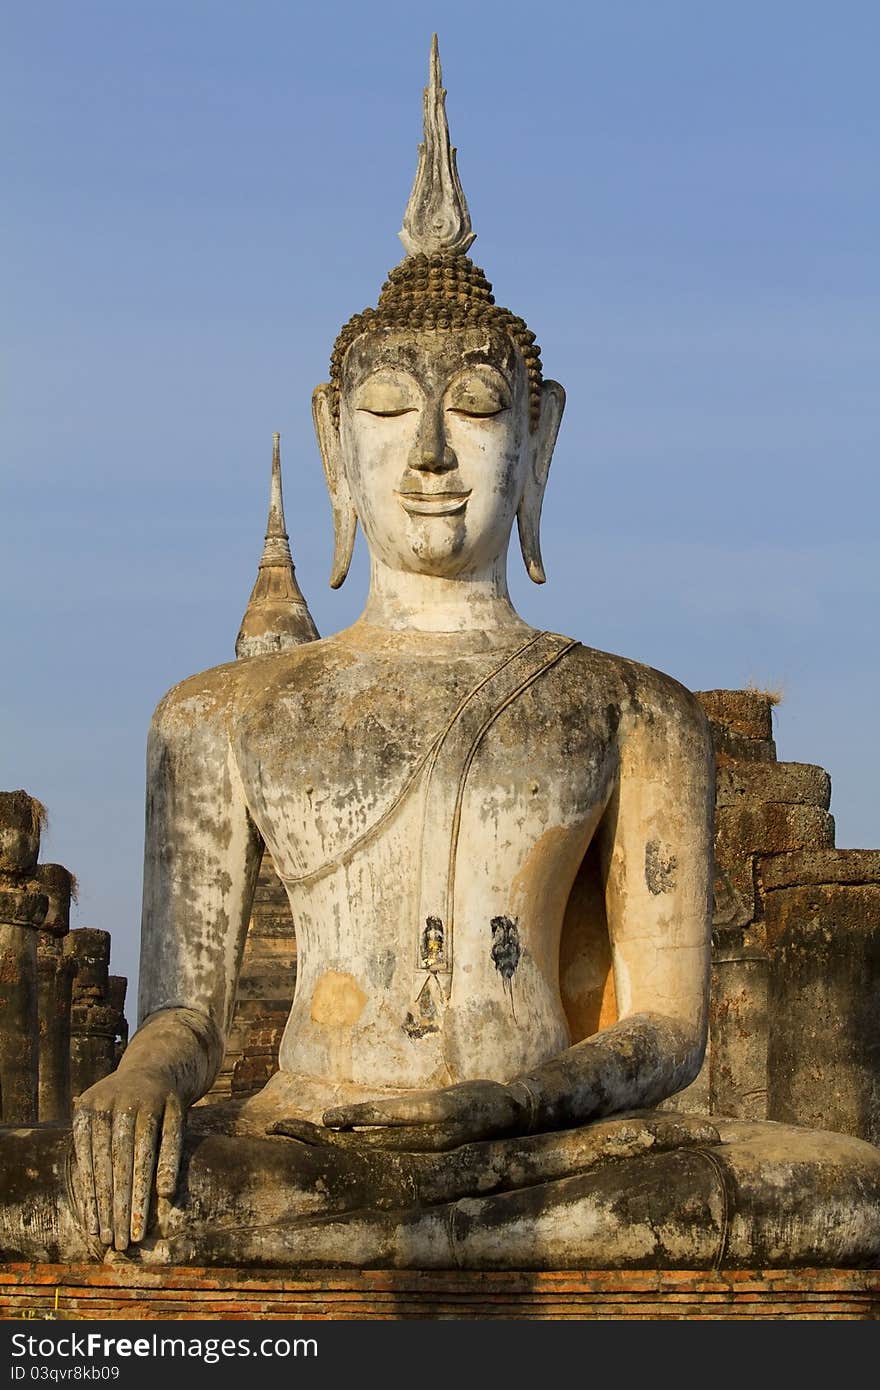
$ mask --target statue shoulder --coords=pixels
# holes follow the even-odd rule
[[[215,724],[227,728],[241,710],[257,697],[295,682],[302,668],[312,666],[321,659],[317,649],[326,647],[327,642],[318,640],[277,652],[231,661],[190,676],[175,684],[160,700],[153,715],[153,729],[172,731],[176,728]]]
[[[233,704],[238,687],[237,662],[230,662],[187,677],[173,686],[159,701],[152,718],[153,730],[171,732],[175,727],[211,721]]]
[[[614,654],[577,644],[571,651],[571,664],[577,679],[582,680],[593,701],[601,699],[619,715],[621,734],[648,726],[653,730],[674,729],[707,750],[711,749],[708,720],[696,696],[675,678],[648,665]]]

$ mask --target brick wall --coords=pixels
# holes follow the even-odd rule
[[[319,1320],[373,1320],[479,1318],[562,1320],[876,1320],[880,1314],[880,1272],[849,1270],[738,1270],[714,1273],[677,1271],[503,1272],[434,1271],[317,1271],[293,1273],[241,1269],[145,1268],[128,1262],[117,1265],[8,1265],[0,1268],[0,1319],[38,1317],[56,1311],[59,1319],[195,1319],[260,1320],[277,1318]]]

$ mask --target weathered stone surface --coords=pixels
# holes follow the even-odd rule
[[[0,792],[0,1119],[4,1123],[31,1123],[37,1119],[38,1058],[37,930],[45,922],[50,900],[34,876],[39,851],[40,833],[46,817],[43,805],[23,791]]]
[[[732,732],[723,726],[710,721],[710,729],[716,761],[716,765],[720,768],[741,762],[766,764],[776,762],[776,746],[774,741],[750,739]]]
[[[277,1069],[277,1048],[281,1038],[275,1037],[273,1041],[273,1046],[262,1049],[255,1048],[250,1050],[236,1061],[231,1074],[230,1092],[234,1096],[249,1096],[263,1088]]]
[[[0,923],[25,928],[38,928],[43,926],[49,906],[49,899],[38,880],[23,876],[3,872],[0,876]]]
[[[718,859],[727,866],[733,865],[736,860],[745,856],[764,855],[805,848],[828,848],[834,846],[834,818],[819,806],[781,803],[745,803],[721,807],[716,814],[716,851]]]
[[[773,739],[772,712],[772,701],[770,697],[757,691],[717,689],[695,693],[710,721],[723,726],[733,733],[745,738],[767,742]]]
[[[713,897],[713,927],[737,928],[746,926],[754,920],[756,894],[752,876],[748,871],[744,880],[740,879],[739,887],[734,883],[728,870],[716,860],[714,868]]]
[[[0,791],[0,872],[27,876],[33,874],[38,860],[41,829],[45,819],[45,810],[41,803],[22,790],[10,791]]]
[[[109,932],[93,928],[79,928],[70,932],[65,941],[65,950],[72,956],[76,963],[75,997],[78,1002],[88,999],[104,1002],[107,996],[111,937]]]
[[[759,861],[758,870],[761,882],[765,891],[792,886],[822,884],[867,885],[880,883],[880,850],[832,849],[814,849],[810,848],[776,855]]]
[[[418,1154],[315,1145],[286,1139],[194,1134],[187,1140],[179,1199],[159,1211],[159,1237],[144,1244],[143,1260],[160,1266],[191,1261],[201,1249],[204,1263],[308,1267],[474,1269],[744,1268],[755,1249],[769,1268],[813,1263],[821,1257],[836,1265],[869,1261],[880,1237],[880,1152],[846,1135],[646,1112],[570,1131],[473,1144],[446,1154]],[[4,1134],[5,1155],[16,1159],[0,1171],[0,1255],[8,1259],[81,1260],[86,1243],[71,1215],[64,1169],[66,1132],[47,1127]],[[511,1162],[520,1186],[503,1191]],[[464,1180],[474,1196],[456,1197]]]
[[[0,1118],[3,1124],[31,1124],[37,1120],[38,1036],[37,967],[36,963],[37,933],[29,928],[0,922]]]
[[[419,148],[419,160],[414,184],[405,213],[400,238],[408,254],[431,256],[466,252],[475,238],[465,197],[458,175],[454,150],[450,142],[436,33],[432,41],[429,87],[424,90],[424,141]]]
[[[125,1014],[125,1002],[128,981],[126,977],[108,975],[108,1003],[114,1014],[114,1061],[117,1066],[127,1045],[129,1033],[128,1023]]]
[[[739,806],[746,802],[766,802],[810,805],[828,810],[830,804],[831,782],[828,773],[820,767],[797,763],[744,763],[740,762],[718,769],[716,789],[716,809]]]
[[[718,845],[716,836],[716,854],[713,908],[713,924],[722,927],[742,927],[754,922],[760,911],[755,871],[755,856],[741,851],[738,845],[735,850],[723,841]]]
[[[872,884],[824,883],[800,884],[777,888],[767,892],[765,898],[765,923],[768,948],[776,949],[786,932],[804,927],[816,943],[825,942],[830,952],[845,951],[848,939],[855,941],[869,938],[880,923],[880,881]],[[812,935],[814,928],[820,933],[816,937]]]
[[[42,928],[60,936],[66,934],[70,926],[70,912],[73,884],[73,876],[63,865],[50,863],[38,865],[35,876],[40,888],[48,896],[48,910]]]
[[[880,1143],[880,886],[818,885],[779,888],[766,894],[765,911],[770,967],[769,1117],[789,1123],[818,1124]]]
[[[71,1012],[71,1094],[74,1099],[115,1069],[118,1014],[109,999],[109,975],[110,933],[92,928],[80,928],[70,932],[65,939],[65,950],[75,962]]]
[[[288,1007],[293,998],[296,976],[295,966],[278,966],[271,974],[253,973],[239,981],[238,998],[242,1000],[255,1000],[286,1003]]]
[[[70,1118],[71,1090],[70,1081],[71,1007],[72,987],[75,970],[74,960],[64,953],[62,939],[57,935],[44,932],[38,937],[37,950],[39,1035],[38,1060],[38,1117],[41,1122],[64,1122]]]
[[[707,714],[717,766],[721,768],[744,761],[751,763],[767,763],[776,761],[776,749],[772,734],[772,722],[769,699],[750,691],[715,690],[695,693]]]
[[[768,994],[768,962],[766,953],[746,943],[741,928],[713,929],[713,956],[710,1004],[710,1112],[746,1120],[758,1120],[767,1118]]]

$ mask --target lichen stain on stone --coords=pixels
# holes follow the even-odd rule
[[[403,1031],[414,1040],[439,1032],[439,1012],[432,992],[430,978],[425,983],[413,1007],[408,1011],[403,1024]]]
[[[675,871],[677,867],[677,858],[671,854],[666,854],[658,841],[652,840],[647,843],[645,853],[645,880],[648,888],[652,894],[657,895],[670,891],[675,887],[676,880]]]
[[[522,956],[522,948],[519,937],[518,920],[505,916],[498,916],[491,919],[492,943],[490,954],[495,967],[502,978],[504,990],[508,995],[513,1010],[513,995],[512,991],[513,979]]]
[[[313,995],[311,1007],[311,1018],[316,1023],[339,1027],[351,1027],[357,1022],[367,1002],[367,997],[352,975],[328,971],[319,980]]]

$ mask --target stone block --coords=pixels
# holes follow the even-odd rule
[[[814,849],[809,848],[776,855],[759,861],[758,870],[762,886],[766,892],[791,886],[828,884],[861,885],[880,884],[880,850],[837,849],[833,848]]]
[[[232,1028],[245,1027],[255,1021],[270,1021],[275,1022],[279,1019],[286,1023],[289,1012],[290,1002],[282,999],[274,1000],[255,999],[239,1000],[236,1006]]]
[[[713,722],[744,738],[761,741],[769,741],[773,738],[772,717],[773,702],[769,696],[757,691],[716,689],[694,692],[708,718]]]
[[[0,873],[0,924],[22,928],[38,928],[43,925],[49,908],[49,897],[42,891],[40,883],[35,879],[7,873]]]
[[[717,929],[713,932],[712,970],[710,996],[710,1113],[748,1120],[765,1119],[767,1114],[768,1022],[768,961],[766,953],[748,944],[740,928]]]
[[[834,820],[821,806],[772,802],[760,803],[743,802],[738,805],[721,807],[716,814],[716,858],[727,868],[745,856],[765,855],[806,848],[832,848],[834,843]]]
[[[716,762],[718,768],[741,762],[758,763],[771,763],[776,761],[776,746],[773,740],[759,740],[747,738],[711,721],[709,725]]]
[[[827,811],[830,804],[831,782],[829,774],[821,767],[799,763],[759,762],[745,763],[740,762],[719,768],[716,783],[716,809],[757,802],[812,805]]]
[[[41,803],[22,790],[0,792],[0,872],[31,876],[36,868],[39,851],[41,830],[45,822],[46,812]]]
[[[38,1055],[38,1118],[40,1122],[66,1122],[70,1115],[70,1039],[72,983],[75,965],[71,957],[63,952],[62,939],[56,934],[40,933],[37,944],[39,1038]]]
[[[79,928],[70,932],[65,939],[65,949],[75,958],[77,969],[74,990],[74,999],[89,994],[104,1000],[108,987],[110,945],[110,932],[92,928]]]
[[[32,928],[0,922],[0,1121],[4,1124],[33,1124],[37,1117],[38,1059],[37,934]]]
[[[295,971],[277,966],[270,976],[259,975],[255,977],[249,975],[240,977],[238,985],[238,999],[242,1001],[254,1000],[277,1001],[285,1001],[289,1004],[292,1000],[295,987]]]
[[[880,1140],[880,885],[838,884],[805,885],[774,889],[766,894],[764,906],[770,967],[769,1119],[848,1133],[877,1144]]]
[[[97,1028],[93,1019],[82,1020],[74,1006],[71,1012],[71,1045],[70,1049],[71,1095],[73,1100],[116,1068],[115,1030],[111,1027]]]
[[[243,1053],[251,1054],[260,1051],[277,1052],[284,1028],[263,1024],[257,1024],[244,1031],[241,1049]]]
[[[49,863],[37,865],[36,876],[40,889],[48,896],[48,909],[43,928],[60,936],[68,932],[70,924],[70,909],[73,892],[73,875],[62,865]]]
[[[252,1094],[261,1089],[266,1084],[277,1069],[277,1063],[271,1055],[242,1057],[238,1060],[233,1069],[231,1081],[231,1092],[233,1096],[239,1096]]]
[[[752,860],[748,859],[739,865],[740,872],[732,878],[731,873],[716,861],[715,866],[713,886],[713,928],[743,928],[755,920],[757,895],[752,875]]]
[[[807,932],[811,949],[826,948],[830,952],[847,950],[847,940],[862,937],[880,929],[880,884],[813,883],[792,885],[766,892],[764,902],[765,924],[768,947],[775,947],[792,926]]]
[[[248,938],[248,952],[245,960],[250,969],[273,970],[278,967],[295,969],[296,957],[295,941],[272,936]]]
[[[248,950],[252,949],[252,944],[264,939],[290,942],[289,949],[295,952],[295,928],[289,909],[286,904],[279,906],[255,903],[248,930]]]
[[[759,912],[759,903],[754,871],[754,855],[734,854],[723,845],[720,850],[716,849],[715,875],[713,889],[713,925],[727,927],[742,927],[754,921]]]

